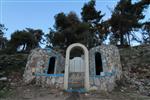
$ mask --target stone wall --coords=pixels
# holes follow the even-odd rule
[[[60,74],[64,72],[65,68],[65,60],[63,56],[59,53],[51,49],[47,48],[48,49],[45,49],[47,57],[46,59],[47,59],[45,63],[47,65],[45,65],[48,70],[49,59],[52,57],[55,57],[56,58],[55,67],[56,68],[54,73],[56,74]]]
[[[64,85],[63,87],[64,83],[64,77],[62,76],[36,76],[35,80],[37,81],[35,81],[36,85],[38,85],[43,87],[47,87],[56,88],[63,89]]]
[[[104,76],[90,77],[90,80],[91,90],[104,91],[112,91],[115,87],[116,85],[115,80],[116,80],[114,75],[110,75],[108,76]]]
[[[25,71],[23,76],[25,84],[26,83],[32,83],[30,82],[35,81],[36,84],[44,86],[50,85],[54,84],[53,80],[56,80],[55,84],[56,83],[58,83],[61,81],[58,80],[63,80],[62,79],[64,68],[64,60],[63,56],[55,51],[50,49],[43,49],[37,48],[33,50],[32,50],[29,56],[28,55],[28,60],[26,66]],[[56,57],[55,66],[55,70],[54,74],[47,74],[47,72],[49,65],[49,59],[52,57]],[[50,81],[51,79],[51,83]],[[57,81],[59,81],[59,82],[57,82]]]
[[[86,82],[87,78],[91,80],[89,82],[88,80],[90,87],[91,85],[90,90],[94,87],[97,90],[102,91],[110,91],[114,88],[116,84],[115,85],[116,80],[120,80],[121,74],[122,74],[122,70],[120,62],[120,56],[117,47],[110,45],[102,45],[93,48],[89,51],[89,60],[87,56],[86,60],[87,59],[88,59],[86,63],[88,63],[90,64],[89,68],[90,73],[90,77],[84,78],[84,82],[85,80]],[[30,55],[29,54],[28,60],[24,74],[24,79],[25,83],[29,83],[33,81],[38,85],[44,86],[57,87],[63,89],[64,79],[64,74],[62,73],[64,70],[65,65],[64,64],[64,59],[60,54],[53,50],[49,49],[43,49],[37,48],[33,50],[32,51]],[[95,72],[95,53],[98,52],[101,54],[102,59],[103,71],[100,75],[96,75]],[[47,74],[48,67],[49,63],[49,59],[52,57],[56,57],[56,61],[55,66],[56,68],[54,74]],[[87,73],[88,72],[85,72],[85,76]]]
[[[122,69],[120,61],[120,57],[119,53],[118,48],[112,45],[100,45],[102,46],[98,46],[93,48],[89,51],[90,67],[90,82],[91,86],[94,86],[98,88],[96,89],[100,91],[102,90],[107,91],[111,91],[115,86],[115,84],[116,80],[120,80],[122,72]],[[96,75],[95,62],[95,53],[98,52],[101,54],[101,55],[103,71],[100,75]]]
[[[103,71],[106,72],[112,72],[114,70],[116,73],[117,78],[120,79],[122,71],[122,69],[120,61],[120,55],[117,47],[116,47],[112,45],[100,45],[102,46],[98,46],[93,48],[89,51],[89,56],[90,62],[89,60],[90,66],[90,76],[95,76],[95,69],[96,71],[95,66],[95,53],[98,52],[101,54],[102,63]]]

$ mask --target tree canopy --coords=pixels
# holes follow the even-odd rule
[[[48,46],[58,47],[58,46],[62,49],[64,49],[70,45],[71,44],[77,42],[81,43],[88,47],[89,49],[94,46],[99,45],[106,39],[107,33],[108,32],[107,21],[102,21],[102,16],[103,18],[104,14],[101,14],[101,11],[97,11],[95,7],[95,2],[96,1],[92,0],[87,3],[85,3],[82,9],[81,14],[82,18],[80,20],[78,17],[74,12],[69,12],[71,13],[66,14],[62,12],[57,14],[54,18],[55,18],[55,22],[54,29],[51,28],[49,34],[46,35],[48,43],[47,47]]]
[[[103,43],[109,36],[110,44],[125,46],[123,45],[131,45],[132,40],[145,44],[150,44],[150,21],[148,20],[144,20],[145,16],[144,10],[148,8],[150,4],[150,0],[141,0],[134,2],[131,0],[120,0],[117,4],[114,9],[111,10],[112,13],[109,19],[105,20],[103,20],[104,15],[105,17],[105,11],[104,13],[101,11],[96,9],[96,0],[90,0],[89,2],[85,3],[81,9],[81,18],[78,17],[76,13],[72,11],[68,13],[61,12],[55,15],[54,18],[55,22],[54,27],[49,28],[50,30],[48,34],[45,34],[46,45],[47,47],[58,48],[64,50],[71,44],[74,43],[78,42],[83,44],[89,49],[95,46],[103,44]],[[28,52],[32,49],[38,47],[39,47],[42,42],[44,33],[41,29],[37,29],[27,28],[23,30],[18,30],[12,33],[11,35],[11,39],[10,39],[7,44],[7,39],[3,37],[5,32],[8,29],[2,24],[0,24],[0,47],[3,48],[7,46],[7,49],[13,51],[19,51],[17,50]],[[142,38],[142,40],[140,40],[137,36],[137,34],[141,34]]]
[[[121,45],[124,45],[125,43],[129,45],[130,45],[130,41],[131,39],[132,37],[133,39],[138,41],[138,40],[135,35],[134,31],[136,31],[142,27],[142,23],[141,20],[145,18],[145,15],[143,13],[144,9],[146,9],[150,3],[150,1],[148,0],[142,0],[138,2],[132,3],[132,1],[130,0],[120,0],[116,6],[109,21],[110,27],[111,27],[111,31],[113,34],[114,39],[118,39],[119,40]],[[130,35],[131,37],[130,39]]]
[[[14,50],[12,51],[17,51],[19,50],[24,52],[28,52],[32,49],[38,47],[39,47],[39,43],[41,42],[42,36],[43,35],[45,34],[41,31],[43,30],[38,29],[34,30],[36,29],[27,28],[24,30],[18,30],[13,33],[12,32],[11,39],[8,44],[10,49]]]
[[[55,16],[55,26],[54,28],[56,29],[51,29],[49,33],[49,34],[46,35],[47,39],[52,44],[50,44],[47,46],[53,45],[51,46],[58,47],[58,46],[62,49],[64,49],[71,44],[77,42],[84,43],[82,44],[89,45],[90,43],[90,41],[88,41],[89,36],[88,38],[87,34],[89,33],[90,27],[88,23],[81,22],[77,16],[74,12],[70,12],[69,14],[60,13]]]
[[[6,44],[8,40],[6,39],[8,38],[4,37],[5,31],[7,31],[7,28],[3,25],[5,24],[0,24],[0,49],[2,49],[6,48]]]

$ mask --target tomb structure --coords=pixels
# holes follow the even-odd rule
[[[120,61],[120,57],[119,52],[117,47],[112,45],[100,45],[102,46],[98,46],[93,48],[89,50],[89,65],[90,63],[89,67],[90,71],[89,69],[90,77],[90,86],[95,88],[100,91],[109,91],[113,90],[116,85],[116,81],[119,80],[120,80],[122,71],[122,69]]]
[[[43,86],[43,87],[47,86],[54,87],[54,86],[58,88],[58,87],[62,88],[63,86],[64,69],[65,65],[64,65],[65,60],[63,56],[59,53],[49,48],[43,49],[39,48],[35,48],[37,49],[32,50],[28,57],[28,59],[25,70],[23,77],[24,78],[24,82],[28,84],[29,83],[33,82],[37,85]]]
[[[24,81],[25,83],[29,83],[33,82],[38,85],[49,87],[53,87],[58,88],[69,91],[77,90],[84,91],[96,90],[99,91],[112,91],[116,85],[116,80],[120,80],[121,76],[122,70],[120,62],[120,57],[119,53],[118,48],[112,45],[103,45],[94,47],[89,50],[82,44],[78,43],[73,43],[75,44],[72,44],[67,48],[65,57],[61,54],[56,51],[47,48],[45,49],[35,48],[37,49],[32,50],[28,58],[24,74]]]

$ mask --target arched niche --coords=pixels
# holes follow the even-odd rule
[[[55,70],[56,66],[55,68],[56,57],[52,56],[53,57],[50,57],[49,61],[47,74],[54,74],[55,72]]]
[[[95,52],[95,71],[96,73],[94,74],[99,75],[101,74],[102,71],[103,73],[103,68],[101,54],[99,52]]]
[[[89,84],[89,57],[88,50],[83,44],[77,43],[75,43],[71,45],[67,48],[66,54],[65,67],[64,85],[64,89],[67,90],[68,88],[68,78],[70,63],[69,65],[70,61],[70,52],[75,48],[79,48],[83,50],[84,55],[84,59],[83,64],[85,68],[84,71],[85,72],[84,79],[84,88],[87,90],[89,90],[90,85]]]

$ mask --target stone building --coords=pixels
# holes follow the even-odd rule
[[[51,49],[41,49],[39,48],[32,50],[31,54],[29,55],[28,60],[24,74],[24,79],[25,83],[35,82],[35,84],[43,86],[53,87],[63,89],[69,91],[77,90],[82,91],[88,91],[92,90],[103,91],[111,91],[116,85],[116,80],[120,80],[121,76],[122,70],[120,62],[120,57],[118,49],[115,46],[111,45],[103,45],[95,47],[89,50],[83,45],[79,43],[74,43],[67,48],[65,58],[59,53]]]
[[[59,84],[63,84],[63,80],[64,66],[64,62],[65,60],[63,56],[59,53],[51,49],[47,48],[45,49],[37,48],[33,50],[32,50],[29,56],[28,55],[28,59],[25,70],[23,77],[24,77],[24,81],[25,83],[29,83],[33,82],[38,85],[45,86],[43,87],[48,86],[57,86],[57,85],[61,87],[63,87]],[[56,82],[59,81],[58,83]]]
[[[109,91],[111,91],[116,85],[116,80],[120,80],[122,71],[122,67],[121,67],[119,51],[118,51],[117,47],[116,47],[112,45],[103,45],[95,47],[91,49],[90,48],[89,54],[90,58],[89,56],[89,65],[90,63],[89,67],[90,71],[89,69],[90,75],[90,84],[91,86],[95,86],[98,90]]]

